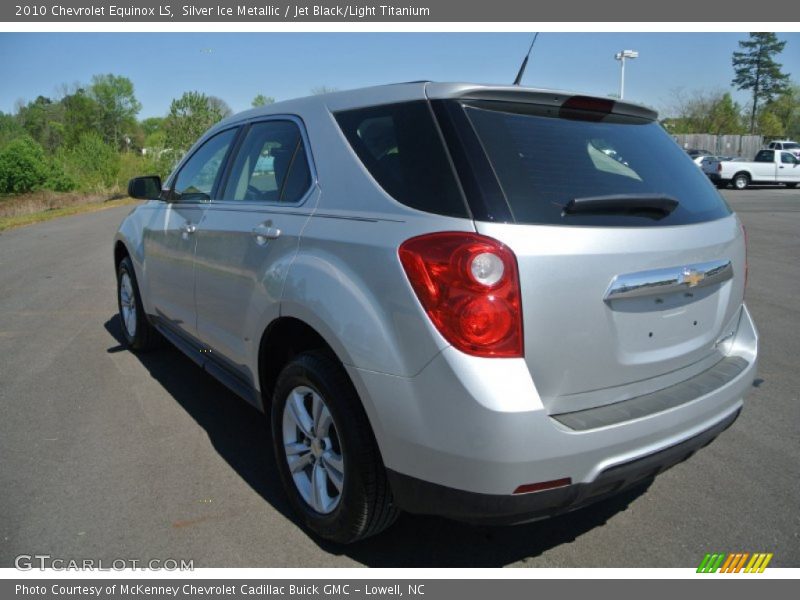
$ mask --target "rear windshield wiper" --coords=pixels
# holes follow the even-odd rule
[[[575,198],[569,201],[563,208],[562,216],[577,215],[601,215],[610,214],[643,217],[658,220],[670,215],[679,204],[678,200],[670,196],[661,194],[619,194],[600,196]]]

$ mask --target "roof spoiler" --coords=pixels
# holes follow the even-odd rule
[[[429,83],[426,87],[427,96],[432,99],[456,99],[530,103],[560,109],[596,110],[603,113],[608,113],[654,121],[659,117],[657,111],[640,105],[615,99],[583,95],[564,91],[505,86],[480,86],[465,84],[449,84]]]

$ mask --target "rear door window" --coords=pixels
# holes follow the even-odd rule
[[[531,224],[570,225],[641,226],[682,225],[721,218],[731,213],[722,198],[704,175],[656,122],[601,114],[575,119],[555,116],[547,109],[524,105],[474,103],[465,107],[465,111],[491,163],[516,222]],[[564,214],[566,205],[576,199],[618,195],[665,196],[678,200],[679,204],[666,218],[654,219],[646,216],[610,214]]]
[[[468,212],[428,103],[423,100],[347,111],[336,113],[335,117],[346,138],[360,160],[379,185],[396,200],[410,207],[428,212],[457,217],[468,217]]]
[[[298,125],[290,120],[271,120],[253,124],[247,132],[239,148],[230,173],[225,190],[221,197],[221,201],[246,201],[272,203],[298,203],[311,186],[311,177],[304,143]]]

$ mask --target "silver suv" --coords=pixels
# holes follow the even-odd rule
[[[400,510],[484,523],[518,523],[570,511],[647,480],[706,445],[735,420],[756,372],[757,333],[743,301],[747,270],[744,228],[706,177],[662,129],[651,110],[621,101],[526,88],[416,82],[298,99],[248,111],[220,122],[198,140],[163,185],[156,176],[132,179],[129,195],[147,200],[122,221],[114,246],[121,323],[131,349],[144,351],[163,336],[244,399],[270,415],[275,454],[286,493],[305,526],[324,538],[347,543],[379,532],[391,524]]]

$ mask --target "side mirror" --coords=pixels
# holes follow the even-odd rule
[[[140,199],[156,199],[160,198],[162,187],[160,176],[143,176],[141,177],[136,177],[130,180],[128,186],[128,194],[131,198]]]

